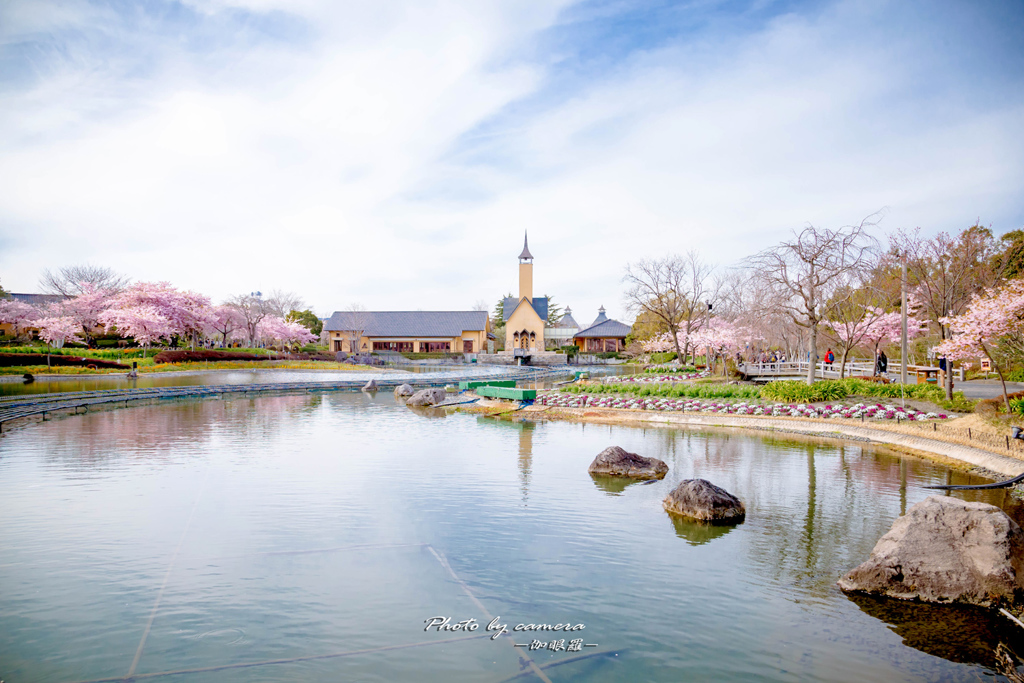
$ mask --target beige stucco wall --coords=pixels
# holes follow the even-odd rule
[[[351,344],[349,334],[343,331],[330,331],[328,335],[328,344],[331,352],[337,352],[336,342],[341,341],[341,351],[349,353],[372,353],[374,341],[394,341],[413,342],[413,353],[427,352],[429,342],[449,342],[451,353],[462,353],[464,349],[464,340],[471,340],[473,344],[473,353],[485,352],[487,347],[487,336],[490,326],[489,319],[484,330],[467,330],[457,337],[374,337],[364,336],[360,337],[356,351],[350,348]]]
[[[532,301],[533,295],[533,263],[528,263],[520,262],[519,267],[519,300],[526,298]]]
[[[505,349],[506,353],[512,353],[512,349],[523,348],[522,344],[517,344],[514,336],[516,332],[534,333],[535,337],[533,343],[526,346],[529,351],[544,351],[544,339],[545,323],[536,312],[530,304],[526,303],[518,306],[506,323],[506,336]]]

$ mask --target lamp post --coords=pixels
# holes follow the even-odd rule
[[[901,382],[902,386],[907,384],[907,367],[908,345],[907,316],[907,274],[906,251],[904,250],[902,254],[901,275]]]
[[[710,341],[708,338],[706,346],[706,361],[707,371],[711,374],[711,350]],[[706,316],[705,331],[708,332],[710,327],[710,316],[713,305],[708,301],[706,301]]]

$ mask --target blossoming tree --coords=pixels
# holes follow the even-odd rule
[[[152,283],[140,282],[134,284],[110,298],[109,308],[99,316],[101,323],[115,325],[121,335],[135,338],[138,343],[147,346],[159,339],[171,339],[175,337],[189,338],[194,346],[197,337],[202,334],[209,324],[210,309],[210,298],[194,292],[178,290],[166,282]]]
[[[1009,414],[1010,408],[1005,381],[1005,364],[1008,354],[1012,349],[1020,347],[1020,341],[1024,334],[1024,280],[1014,279],[1001,288],[990,288],[975,296],[964,314],[940,320],[941,324],[948,325],[951,336],[936,347],[935,351],[952,360],[983,356],[990,360],[1001,381],[1005,408]]]
[[[0,323],[11,324],[16,338],[25,327],[32,327],[31,323],[35,318],[39,317],[39,311],[31,305],[15,300],[0,299]]]

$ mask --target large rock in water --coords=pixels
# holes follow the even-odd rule
[[[375,392],[379,389],[375,379],[370,379],[367,383],[362,389],[363,392]]]
[[[428,406],[440,404],[445,401],[447,394],[443,388],[434,387],[421,390],[412,395],[410,399],[407,401],[406,405],[411,406]]]
[[[745,516],[745,506],[739,499],[723,489],[703,479],[683,480],[663,501],[664,508],[669,512],[704,522],[717,523],[741,522]]]
[[[395,388],[394,392],[395,396],[403,397],[410,396],[414,394],[414,390],[412,386],[406,383],[399,386]]]
[[[916,599],[928,602],[958,602],[988,607],[1013,603],[1024,595],[1024,531],[1000,509],[992,505],[939,496],[931,496],[908,510],[876,544],[868,560],[850,571],[837,582],[845,591],[860,591],[904,599]]]
[[[649,458],[628,452],[617,446],[611,446],[598,454],[587,470],[590,474],[627,477],[638,479],[662,479],[669,469],[666,463],[654,458]]]

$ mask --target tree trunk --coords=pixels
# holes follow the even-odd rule
[[[849,354],[850,348],[844,346],[843,354],[841,363],[840,380],[845,379],[845,367]]]
[[[806,380],[808,385],[813,385],[815,378],[817,358],[817,347],[816,349],[818,331],[816,324],[812,324],[809,329],[808,346],[807,350],[809,355],[809,368]]]
[[[672,325],[669,325],[669,333],[672,337],[677,356],[680,363],[684,363],[685,359],[683,356],[683,350],[680,348],[678,340],[678,328]]]

